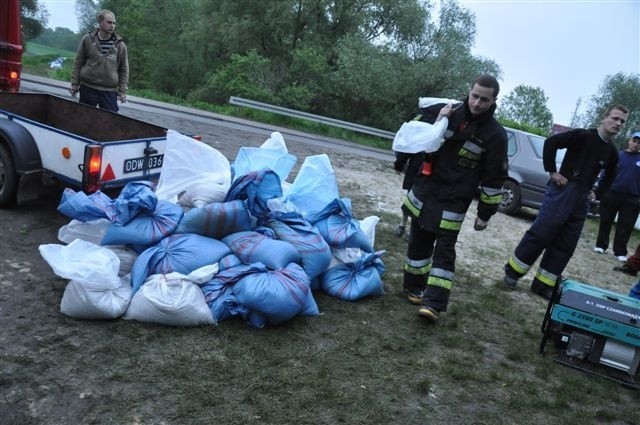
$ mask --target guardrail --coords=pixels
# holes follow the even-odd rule
[[[296,118],[304,119],[323,124],[342,128],[353,131],[393,140],[395,133],[335,119],[312,114],[256,101],[230,96],[229,103],[233,105],[247,107]]]

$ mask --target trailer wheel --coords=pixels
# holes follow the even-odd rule
[[[17,200],[17,194],[19,179],[19,177],[16,171],[14,160],[11,153],[5,145],[0,144],[0,208],[4,208],[14,206]]]

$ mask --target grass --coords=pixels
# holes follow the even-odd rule
[[[544,355],[538,353],[541,320],[547,303],[525,291],[507,291],[498,280],[505,255],[486,247],[475,253],[493,272],[480,283],[477,271],[462,267],[457,270],[450,309],[437,326],[429,326],[416,315],[416,308],[401,298],[402,268],[406,243],[392,233],[398,216],[381,212],[381,224],[376,234],[376,246],[385,248],[385,296],[353,302],[340,301],[319,293],[315,297],[322,314],[317,317],[297,317],[280,326],[255,331],[239,320],[223,322],[219,327],[175,328],[123,321],[79,321],[55,313],[66,282],[54,280],[54,290],[43,290],[42,281],[26,287],[25,291],[43,291],[31,308],[37,312],[14,327],[16,332],[27,335],[3,357],[0,383],[6,390],[0,404],[2,424],[45,423],[119,424],[123,423],[258,424],[576,424],[639,424],[638,392],[605,379],[553,363],[555,351],[549,343]],[[375,199],[355,195],[360,189],[358,182],[341,183],[342,192],[353,198],[354,216],[363,217],[376,210]],[[594,240],[598,221],[588,219],[582,237]],[[639,243],[638,232],[634,232],[629,247]],[[51,279],[44,273],[44,283]]]

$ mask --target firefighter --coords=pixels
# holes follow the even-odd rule
[[[504,282],[507,286],[515,287],[519,278],[525,275],[541,254],[542,256],[538,270],[532,281],[530,291],[548,300],[552,297],[555,285],[561,278],[561,274],[575,251],[587,213],[589,202],[596,199],[610,187],[615,176],[618,160],[618,152],[612,140],[619,132],[628,118],[629,110],[621,105],[613,105],[606,109],[599,127],[588,129],[576,129],[546,138],[543,149],[543,164],[550,177],[541,207],[535,221],[523,237],[505,266]],[[557,151],[564,148],[567,150],[558,173],[555,160]],[[603,173],[595,191],[591,189],[602,170]]]
[[[488,75],[481,75],[474,81],[468,95],[461,104],[437,104],[421,109],[422,121],[433,123],[445,117],[449,120],[444,143],[438,151],[426,155],[420,171],[404,201],[406,207],[412,215],[406,263],[404,269],[404,292],[409,302],[420,305],[418,314],[434,324],[442,311],[446,311],[455,270],[455,244],[467,211],[480,186],[480,192],[474,229],[480,231],[485,229],[491,216],[497,212],[502,196],[502,186],[507,174],[507,138],[505,130],[493,117],[499,88],[498,80]]]

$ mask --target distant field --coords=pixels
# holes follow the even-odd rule
[[[60,57],[75,57],[76,52],[65,50],[55,48],[36,43],[31,42],[27,42],[27,48],[24,56],[37,56],[50,55]]]

